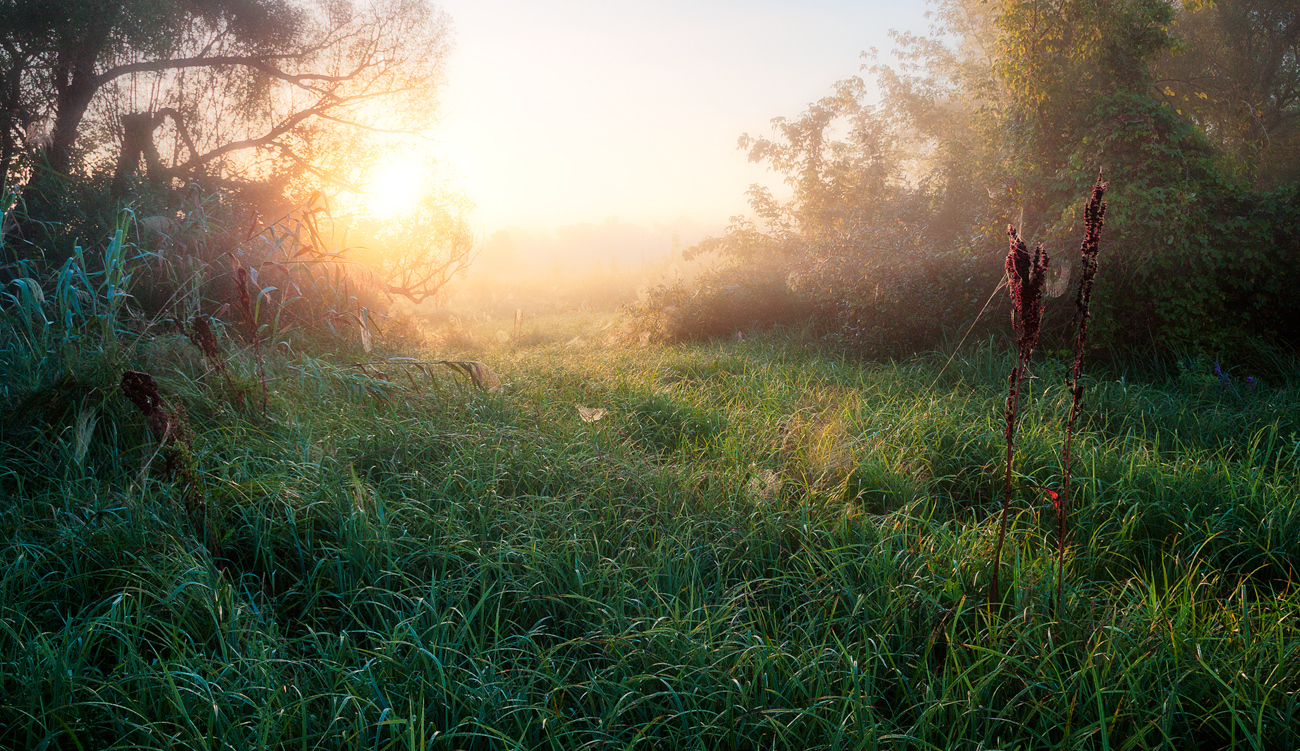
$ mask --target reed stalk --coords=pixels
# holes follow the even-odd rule
[[[237,303],[246,324],[253,347],[258,377],[262,393],[262,414],[265,419],[268,409],[268,395],[263,356],[261,348],[261,337],[256,315],[249,292],[249,286],[251,282],[250,274],[247,267],[239,267],[236,272],[237,280]]]

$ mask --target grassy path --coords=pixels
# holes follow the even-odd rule
[[[185,404],[203,512],[156,467],[140,471],[153,446],[143,422],[115,391],[89,379],[40,379],[2,405],[7,420],[0,466],[0,746],[19,748],[942,748],[1288,748],[1300,744],[1300,504],[1300,393],[1287,388],[1228,389],[1195,373],[1162,387],[1113,381],[1093,382],[1076,449],[1076,514],[1063,613],[1053,613],[1055,530],[1050,502],[1030,486],[1055,483],[1066,402],[1059,363],[1041,364],[1023,405],[1016,518],[1004,557],[1005,608],[992,615],[983,604],[996,532],[1005,358],[975,349],[946,367],[940,355],[889,365],[844,362],[775,341],[670,348],[613,348],[535,332],[526,348],[505,344],[471,353],[495,368],[506,386],[484,393],[451,375],[389,365],[388,382],[330,359],[280,353],[267,364],[272,387],[268,419],[238,407],[179,336],[143,345],[133,361]],[[607,412],[587,422],[578,407]]]

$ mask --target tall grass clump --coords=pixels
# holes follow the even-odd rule
[[[1188,393],[1142,383],[1091,383],[1077,436],[1075,530],[1090,546],[1072,565],[1078,591],[1057,619],[1023,587],[1005,587],[1008,611],[994,644],[970,594],[988,573],[978,547],[998,520],[979,513],[981,502],[1001,489],[1002,418],[1009,354],[992,344],[965,353],[939,378],[941,357],[866,364],[759,337],[734,345],[577,349],[563,343],[491,352],[503,384],[493,391],[442,373],[432,353],[355,368],[351,357],[266,351],[273,420],[222,407],[195,376],[206,368],[188,341],[169,333],[141,366],[155,377],[165,410],[184,402],[198,481],[211,523],[202,539],[187,522],[180,486],[159,471],[140,481],[139,466],[159,444],[117,389],[89,439],[58,429],[37,449],[5,437],[0,454],[0,748],[276,749],[796,749],[814,751],[880,747],[1064,749],[1286,747],[1300,730],[1300,618],[1291,566],[1300,551],[1294,442],[1272,434],[1279,413],[1221,396],[1220,415],[1188,407]],[[1061,457],[1055,426],[1040,418],[1065,402],[1023,398],[1015,448],[1024,476],[1045,483]],[[1053,572],[1056,552],[1024,524],[1008,528],[1006,565],[1018,583]],[[1300,394],[1279,389],[1260,401],[1287,414],[1300,408]],[[252,373],[252,351],[226,348],[231,368]],[[584,421],[574,405],[608,410],[600,421]]]
[[[51,377],[59,370],[75,369],[79,363],[97,359],[118,362],[123,350],[123,337],[129,337],[128,322],[133,275],[142,255],[127,239],[134,215],[124,210],[100,257],[93,260],[80,244],[49,278],[42,274],[38,263],[21,260],[12,265],[16,277],[2,294],[6,310],[3,363],[5,388],[24,391],[42,379]]]
[[[483,360],[457,359],[440,344],[388,357],[349,337],[295,335],[291,349],[274,326],[286,298],[248,287],[266,307],[257,316],[271,410],[235,409],[203,379],[223,366],[251,395],[257,371],[252,341],[231,342],[242,321],[213,312],[236,296],[228,281],[184,311],[195,346],[124,299],[116,310],[117,355],[106,362],[98,316],[58,320],[54,276],[30,272],[0,312],[0,375],[5,375],[0,417],[0,748],[514,750],[990,748],[1047,749],[1291,748],[1300,742],[1300,446],[1300,394],[1293,382],[1236,391],[1212,382],[1145,383],[1093,372],[1072,436],[1071,534],[1088,542],[1071,561],[1071,591],[1055,611],[1033,594],[1060,566],[1050,522],[1005,526],[1005,578],[995,640],[975,596],[988,584],[987,542],[1001,519],[984,508],[1005,489],[1008,370],[1028,360],[991,339],[958,355],[863,363],[766,334],[705,345],[600,346],[601,321],[580,315],[541,318],[549,338],[526,347],[491,337],[497,324],[470,318]],[[1016,478],[1047,485],[1060,466],[1064,391],[1030,399],[1023,371],[1013,427]],[[84,310],[108,311],[102,277],[88,273],[96,301],[77,294]],[[136,293],[139,251],[126,246],[122,289]],[[288,273],[268,264],[251,284],[287,288]],[[1068,369],[1039,351],[1033,368],[1045,378]],[[165,472],[169,449],[185,471]]]

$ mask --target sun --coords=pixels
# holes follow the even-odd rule
[[[393,155],[378,163],[366,181],[365,198],[366,212],[375,217],[382,218],[394,216],[415,208],[428,188],[428,179],[421,159],[404,159],[399,155]]]

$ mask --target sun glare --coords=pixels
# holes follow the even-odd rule
[[[414,208],[427,188],[427,179],[419,160],[404,160],[399,157],[393,157],[382,162],[378,165],[367,182],[365,203],[367,212],[376,217],[390,217]]]

